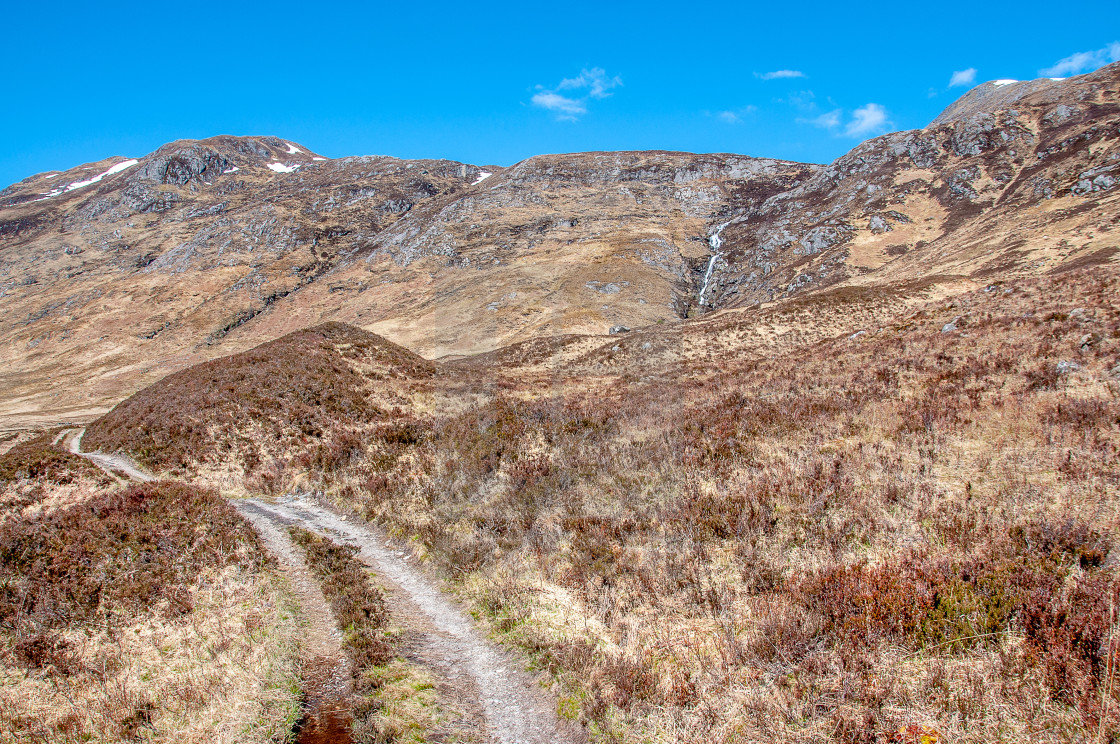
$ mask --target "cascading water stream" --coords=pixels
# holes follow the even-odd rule
[[[721,236],[722,231],[733,221],[728,221],[718,226],[709,239],[709,245],[714,252],[708,264],[700,294],[699,292],[698,305],[703,306],[705,302],[705,296],[707,292],[716,263],[723,255],[722,251],[720,250],[723,243]]]

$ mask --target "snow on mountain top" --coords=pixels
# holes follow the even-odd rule
[[[288,154],[301,154],[304,152],[299,148],[294,145],[294,144],[288,143]]]
[[[326,158],[316,156],[312,158],[315,161],[324,161],[328,159]]]
[[[42,199],[34,200],[39,201],[59,195],[59,194],[86,187],[96,183],[106,177],[120,172],[137,164],[139,161],[135,159],[130,159],[116,164],[112,166],[107,170],[100,174],[86,180],[71,183],[64,187],[59,187],[52,191],[44,195]],[[50,178],[60,174],[54,174],[46,178]],[[82,168],[87,171],[90,168]]]
[[[1019,82],[1018,80],[1008,79],[1002,79],[1000,80],[993,81],[993,85],[1000,87],[1007,85],[1012,84]]]
[[[289,166],[278,162],[269,163],[267,167],[277,173],[290,173],[295,171],[301,166],[298,164]]]
[[[104,178],[122,171],[137,164],[139,161],[135,159],[132,159],[115,164],[104,172],[87,180],[69,184],[64,191],[69,191],[91,185],[100,181]]]
[[[492,175],[492,173],[484,171],[480,171],[478,178],[471,185],[477,185],[484,181]]]

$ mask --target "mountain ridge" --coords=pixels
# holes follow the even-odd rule
[[[1115,220],[1119,64],[1070,80],[1004,86],[1017,109],[977,110],[992,83],[981,84],[946,109],[947,124],[875,137],[828,165],[734,155],[641,151],[537,155],[507,167],[372,156],[326,159],[301,145],[275,137],[219,137],[171,142],[136,160],[116,156],[61,172],[38,174],[0,191],[0,344],[5,358],[0,377],[10,396],[0,404],[0,418],[14,422],[53,416],[85,418],[168,372],[333,319],[369,330],[431,358],[472,356],[538,338],[605,335],[612,326],[653,327],[715,312],[779,305],[838,287],[881,287],[904,307],[987,282],[1058,269],[1070,263],[1112,260]],[[895,290],[941,276],[918,296]]]

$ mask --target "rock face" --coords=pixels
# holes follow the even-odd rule
[[[1117,212],[1115,187],[1120,174],[1120,63],[1070,80],[980,85],[951,106],[927,129],[889,134],[864,143],[795,186],[735,214],[721,235],[723,259],[716,264],[707,296],[717,308],[773,301],[843,283],[888,285],[938,274],[980,276],[1028,273],[1113,246],[1116,241],[1100,235],[1114,226]],[[1053,252],[1064,237],[1062,256]]]
[[[0,192],[0,419],[93,413],[175,369],[333,319],[369,329],[430,358],[486,352],[516,343],[678,321],[708,311],[805,299],[835,286],[929,294],[934,286],[981,282],[1109,260],[1115,251],[1120,169],[1120,64],[1072,80],[980,85],[947,109],[928,129],[879,136],[825,167],[718,153],[628,152],[538,156],[506,168],[445,161],[362,157],[329,160],[276,137],[224,137],[171,143],[140,159],[113,158],[60,173],[37,174]]]

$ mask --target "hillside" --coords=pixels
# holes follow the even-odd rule
[[[825,167],[733,155],[650,152],[541,155],[507,168],[431,160],[404,161],[382,157],[323,159],[300,145],[271,137],[224,137],[172,143],[137,160],[116,157],[60,173],[38,174],[0,192],[0,416],[5,428],[88,419],[167,373],[323,322],[338,321],[370,330],[429,358],[472,356],[514,344],[577,335],[603,335],[614,325],[642,328],[735,308],[805,307],[803,299],[845,287],[890,300],[859,314],[877,317],[988,283],[1112,260],[1115,253],[1118,67],[1066,80],[977,87],[926,129],[879,136]]]
[[[299,741],[797,742],[879,744],[1115,742],[1120,736],[1120,223],[1120,62],[1074,79],[982,83],[945,110],[928,128],[874,137],[827,166],[744,156],[653,151],[539,155],[508,167],[377,157],[329,159],[277,137],[214,137],[29,178],[0,192],[0,736],[88,739]],[[135,458],[148,472],[103,471],[97,452]]]
[[[306,393],[325,401],[343,401],[356,379],[331,351],[361,332],[332,325],[329,343],[320,329],[189,370],[145,390],[90,426],[88,437],[149,458],[155,465],[248,493],[310,490],[400,537],[421,561],[444,574],[502,638],[552,675],[565,702],[603,741],[900,741],[932,736],[951,741],[1068,741],[1120,730],[1120,702],[1108,671],[1120,647],[1112,605],[1119,603],[1115,537],[1120,531],[1116,459],[1120,452],[1120,271],[1111,264],[1004,282],[925,304],[871,329],[823,338],[795,335],[764,354],[737,341],[755,328],[754,313],[724,314],[714,334],[695,324],[705,354],[652,365],[641,348],[681,349],[681,328],[652,329],[587,350],[577,336],[537,348],[532,343],[470,360],[436,364],[423,395],[372,415],[324,415],[310,430],[258,407],[252,386],[229,389],[231,375],[268,374],[320,347]],[[181,432],[194,426],[212,434],[187,437],[198,460],[151,459],[147,425]],[[266,479],[239,455],[245,442],[289,444],[276,450]],[[822,293],[818,311],[845,314],[850,297]],[[384,396],[392,375],[361,383]]]
[[[188,468],[235,467],[255,476],[278,456],[295,456],[310,463],[332,458],[348,460],[357,433],[368,434],[371,427],[401,418],[402,408],[419,409],[418,394],[431,390],[435,369],[430,362],[377,336],[340,323],[329,323],[288,335],[245,352],[196,365],[169,376],[121,403],[89,429],[83,441],[85,448],[109,452],[125,450],[149,467],[184,474]]]

